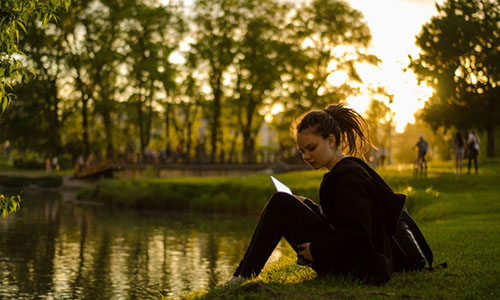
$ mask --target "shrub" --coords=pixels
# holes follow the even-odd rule
[[[61,170],[66,170],[71,169],[74,167],[75,163],[71,154],[67,153],[61,154],[63,155],[58,156],[58,163],[60,167]]]
[[[32,170],[42,169],[42,171],[45,167],[45,163],[42,160],[33,158],[24,159],[22,158],[17,158],[19,159],[15,159],[13,163],[15,168],[19,169]]]
[[[22,187],[30,185],[36,185],[40,187],[47,188],[58,187],[62,185],[63,181],[62,176],[42,176],[36,177],[14,176],[2,176],[0,183],[5,187]]]

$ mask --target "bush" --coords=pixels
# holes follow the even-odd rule
[[[83,190],[77,194],[79,199],[88,199],[122,207],[146,209],[160,209],[184,211],[188,210],[210,212],[259,212],[271,194],[275,191],[268,176],[253,176],[255,177],[207,178],[143,179],[128,180],[122,179],[102,179],[91,188]],[[260,183],[265,180],[265,184]]]
[[[41,160],[33,158],[26,159],[18,158],[19,159],[15,159],[13,163],[15,168],[19,169],[30,170],[38,170],[42,169],[42,171],[45,167],[45,163]]]
[[[42,176],[36,177],[14,176],[4,176],[0,178],[0,184],[6,187],[16,187],[14,188],[22,187],[30,185],[36,185],[40,187],[47,188],[58,187],[62,185],[63,181],[62,176]]]
[[[58,156],[58,163],[60,167],[61,170],[66,170],[71,169],[74,167],[75,163],[72,155],[68,153],[61,154],[63,155]]]
[[[2,176],[0,182],[4,187],[21,187],[25,186],[29,184],[29,182],[28,178],[20,176]]]

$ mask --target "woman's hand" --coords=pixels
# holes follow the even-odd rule
[[[315,261],[314,260],[310,251],[310,242],[306,242],[308,243],[304,243],[297,246],[298,252],[297,250],[298,255],[300,255],[306,259],[311,261]]]

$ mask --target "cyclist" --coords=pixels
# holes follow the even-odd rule
[[[420,168],[421,173],[422,172],[426,172],[427,168],[427,165],[426,156],[428,148],[428,144],[426,140],[424,139],[422,134],[421,133],[418,142],[414,145],[416,146],[413,147],[418,149],[418,154],[415,166],[415,171],[418,172]]]

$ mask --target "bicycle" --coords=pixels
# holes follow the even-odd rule
[[[415,174],[419,174],[418,173],[422,174],[426,174],[427,172],[427,162],[425,156],[426,156],[426,152],[419,152],[416,160],[414,166],[414,170]]]

